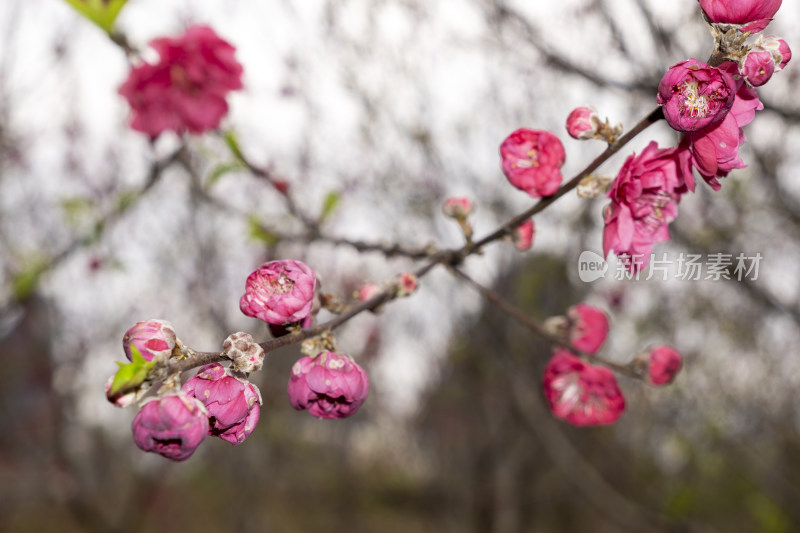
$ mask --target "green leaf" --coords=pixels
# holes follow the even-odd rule
[[[245,160],[243,153],[240,148],[235,132],[230,130],[224,132],[223,137],[226,144],[229,148],[238,161],[246,165]]]
[[[109,391],[109,395],[113,395],[117,392],[124,389],[132,389],[137,387],[143,383],[147,377],[151,368],[155,365],[155,362],[147,362],[135,346],[131,345],[132,358],[132,362],[128,363],[117,363],[120,368],[115,375]]]
[[[22,301],[28,298],[37,288],[41,275],[45,270],[45,266],[39,263],[34,263],[29,266],[15,275],[12,281],[12,290],[16,301]]]
[[[322,222],[329,217],[338,206],[341,200],[341,194],[337,192],[331,192],[326,195],[324,200],[321,214],[320,218]]]
[[[239,161],[231,163],[224,163],[220,164],[213,169],[206,180],[205,187],[210,187],[224,175],[232,171],[237,170],[243,168],[243,165]]]
[[[262,242],[268,246],[275,246],[280,242],[281,238],[268,230],[263,226],[255,215],[248,216],[249,233],[250,237],[258,241]]]
[[[110,34],[112,31],[114,23],[124,5],[126,4],[127,0],[64,0],[71,6],[82,15],[89,20],[97,25],[106,32]]]

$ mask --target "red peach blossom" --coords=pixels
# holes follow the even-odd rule
[[[741,25],[743,31],[754,33],[764,29],[781,6],[782,0],[699,0],[700,6],[712,22],[730,24]]]
[[[558,189],[563,179],[560,170],[565,160],[565,154],[563,146],[558,138],[550,132],[522,128],[515,131],[504,140],[500,147],[503,171],[511,184],[515,187],[526,192],[533,197],[545,197],[554,194]]]
[[[288,393],[291,405],[298,410],[306,410],[314,416],[327,419],[348,417],[354,414],[364,402],[369,392],[369,379],[365,371],[347,355],[326,351],[319,354],[314,358],[304,356],[294,364],[288,386]]]
[[[730,73],[710,66],[693,58],[672,66],[662,78],[659,84],[657,100],[662,106],[665,119],[672,128],[678,131],[696,131],[720,122],[732,107],[735,93],[735,82]]]

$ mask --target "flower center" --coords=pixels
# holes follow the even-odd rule
[[[287,275],[282,273],[276,276],[270,275],[264,277],[261,286],[270,296],[286,294],[294,288],[295,283]]]
[[[519,159],[516,163],[512,163],[512,167],[517,168],[530,168],[539,166],[538,157],[538,152],[534,147],[526,154],[527,158],[525,159]]]
[[[694,79],[685,82],[679,87],[678,92],[681,98],[681,111],[688,114],[691,118],[705,118],[709,113],[710,109],[709,100],[709,96],[700,94],[698,88],[698,82]]]

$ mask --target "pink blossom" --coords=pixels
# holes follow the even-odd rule
[[[607,315],[601,310],[597,308],[584,303],[581,303],[568,309],[567,314],[569,321],[569,339],[571,346],[577,350],[591,354],[596,353],[605,341],[609,330],[609,324]]]
[[[145,360],[151,361],[158,356],[168,358],[171,354],[176,344],[177,339],[174,327],[169,321],[157,319],[149,319],[151,320],[137,322],[134,326],[127,330],[123,338],[123,347],[128,359],[132,361],[133,353],[131,347],[135,346]]]
[[[649,368],[648,375],[650,383],[657,385],[665,385],[671,383],[682,367],[682,357],[674,348],[667,346],[659,346],[650,350],[648,359],[649,361]]]
[[[202,404],[197,399],[181,394],[152,399],[144,405],[134,419],[132,425],[133,437],[137,446],[144,451],[157,453],[169,459],[180,461],[188,459],[207,435],[209,430],[208,419]]]
[[[751,86],[756,87],[764,85],[771,77],[775,70],[775,63],[771,52],[761,49],[753,48],[740,63],[739,70],[740,74]]]
[[[614,375],[609,369],[588,364],[565,349],[559,349],[548,363],[545,370],[543,386],[546,399],[554,416],[577,426],[605,425],[614,423],[621,415],[625,408],[625,400],[618,386]]]
[[[771,37],[761,38],[757,41],[757,46],[764,50],[768,50],[772,55],[775,68],[775,72],[782,70],[790,60],[792,56],[791,51],[787,43],[782,39],[770,36]]]
[[[592,107],[583,106],[573,109],[567,117],[566,126],[567,131],[570,136],[576,139],[585,140],[594,138],[600,126],[600,120],[596,110]]]
[[[703,177],[714,189],[718,190],[721,186],[717,178],[725,176],[734,169],[747,167],[738,155],[738,148],[745,140],[742,127],[752,121],[756,110],[763,109],[763,104],[759,101],[757,93],[753,88],[747,86],[741,78],[735,82],[737,88],[733,105],[723,121],[700,131],[688,133],[686,139],[692,154],[692,163]],[[737,69],[736,63],[726,62],[719,67],[730,73],[735,73]]]
[[[226,356],[233,361],[233,367],[236,371],[248,374],[259,370],[262,368],[265,355],[264,349],[257,343],[256,343],[251,335],[245,332],[238,332],[228,336],[223,343],[223,351]]]
[[[316,276],[312,269],[300,261],[288,260],[266,262],[247,277],[246,284],[246,291],[240,300],[240,309],[245,315],[263,320],[269,324],[279,325],[299,321],[307,317],[311,312],[316,284]]]
[[[242,443],[254,430],[260,415],[260,395],[255,386],[248,382],[233,377],[228,370],[219,363],[213,363],[201,367],[198,373],[185,383],[182,390],[188,397],[197,399],[204,405],[208,413],[209,421],[208,435],[217,436],[234,445]]]
[[[414,274],[410,273],[404,273],[399,276],[397,287],[397,295],[403,297],[411,295],[418,287],[418,278]]]
[[[768,25],[772,18],[781,6],[782,0],[699,0],[700,6],[712,22],[738,25],[742,25],[741,30],[753,33],[763,30]]]
[[[359,289],[356,294],[357,299],[362,302],[367,301],[371,299],[378,294],[381,290],[380,286],[376,284],[372,283],[364,283]]]
[[[369,379],[365,371],[347,355],[327,351],[319,353],[315,358],[303,357],[294,364],[288,386],[288,393],[291,405],[298,410],[306,410],[314,416],[327,419],[348,417],[355,413],[365,401],[369,391]]]
[[[732,107],[735,93],[735,82],[730,73],[710,66],[693,58],[672,66],[662,78],[659,84],[657,100],[662,106],[665,119],[672,128],[678,131],[696,131],[720,122]]]
[[[161,58],[154,66],[145,62],[131,70],[128,78],[119,89],[119,93],[128,100],[132,110],[131,127],[154,138],[164,131],[200,133],[216,128],[228,110],[226,96],[230,91],[242,88],[241,76],[243,69],[234,57],[235,49],[207,26],[192,26],[182,36],[175,38],[162,38],[151,41],[150,46],[156,50]]]
[[[660,149],[655,142],[651,142],[639,156],[631,155],[625,162],[607,195],[612,203],[605,208],[605,224],[603,243],[605,256],[613,252],[629,261],[628,268],[634,272],[646,267],[654,244],[669,239],[668,225],[677,215],[677,205],[682,191],[694,188],[690,164],[691,153],[681,148]]]
[[[533,197],[550,196],[557,191],[563,179],[560,170],[565,160],[565,152],[559,139],[550,132],[523,128],[515,131],[504,140],[500,147],[503,171],[511,184],[517,188],[523,190]]]
[[[446,216],[453,218],[465,218],[472,212],[473,208],[472,201],[468,198],[461,198],[451,197],[446,200],[443,205],[443,211]]]
[[[521,251],[526,251],[532,247],[535,236],[535,227],[533,219],[528,219],[517,227],[512,234],[512,242],[517,249]]]

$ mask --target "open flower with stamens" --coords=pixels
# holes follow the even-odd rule
[[[316,280],[315,272],[303,262],[291,260],[282,260],[265,263],[247,277],[246,291],[240,300],[240,309],[246,315],[277,325],[300,321],[307,317],[312,309]]]
[[[696,131],[720,122],[731,108],[736,90],[734,79],[728,72],[715,68],[694,59],[690,59],[679,63],[670,68],[660,81],[657,100],[662,106],[665,119],[672,128],[678,131]]]
[[[608,368],[591,365],[564,349],[559,349],[548,363],[545,370],[543,385],[545,397],[554,416],[577,426],[605,425],[614,423],[621,415],[625,408],[625,400],[619,388],[614,374]]]
[[[668,225],[677,215],[677,205],[682,191],[694,188],[690,164],[691,155],[688,150],[680,148],[661,149],[652,141],[638,156],[632,155],[626,160],[608,193],[611,203],[604,209],[605,226],[603,238],[605,256],[612,252],[629,259],[628,268],[634,272],[646,267],[654,244],[669,239]]]
[[[526,192],[533,197],[545,197],[554,194],[558,189],[563,179],[560,170],[565,160],[565,152],[562,144],[558,138],[550,132],[522,128],[515,131],[504,140],[500,147],[503,171],[510,183],[515,187]]]

